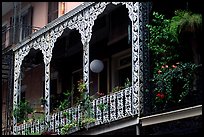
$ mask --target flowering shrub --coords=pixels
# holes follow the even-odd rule
[[[164,109],[170,105],[175,104],[180,102],[185,98],[192,89],[193,87],[193,81],[196,69],[200,66],[190,63],[182,63],[177,62],[177,63],[170,66],[171,65],[162,65],[157,74],[155,74],[153,79],[150,81],[152,81],[154,86],[153,89],[153,93],[155,97],[154,104],[154,109]]]
[[[175,21],[179,21],[180,17],[176,17],[177,15],[174,16],[170,19],[165,18],[165,16],[156,12],[153,12],[153,18],[151,22],[147,26],[149,33],[149,40],[148,45],[150,52],[150,68],[151,78],[150,82],[151,88],[150,92],[152,96],[151,102],[154,110],[164,110],[167,108],[171,108],[185,101],[186,96],[191,92],[196,85],[196,75],[197,69],[199,65],[192,64],[192,58],[186,58],[183,52],[185,47],[181,43],[179,36],[178,23],[175,23]],[[148,91],[150,90],[145,90]]]

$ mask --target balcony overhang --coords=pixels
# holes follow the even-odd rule
[[[157,114],[149,116],[141,117],[140,119],[142,123],[142,126],[147,126],[160,123],[171,121],[187,118],[198,116],[202,115],[202,105],[196,105],[198,106],[194,106],[186,108],[181,109],[168,112]]]

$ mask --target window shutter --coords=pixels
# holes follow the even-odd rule
[[[33,16],[32,18],[33,12],[33,7],[30,7],[27,12],[27,13],[21,16],[22,20],[22,39],[23,39],[32,33],[32,20]]]

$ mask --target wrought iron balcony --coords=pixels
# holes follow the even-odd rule
[[[50,115],[50,122],[48,126],[45,125],[45,121],[41,121],[41,123],[39,120],[30,122],[31,123],[24,123],[16,127],[17,134],[24,135],[37,133],[41,133],[46,130],[48,129],[53,131],[59,134],[61,134],[61,127],[62,127],[67,124],[71,124],[75,125],[66,133],[69,134],[78,131],[82,128],[88,128],[99,125],[110,123],[117,120],[123,119],[129,117],[137,116],[136,105],[136,98],[134,98],[133,93],[133,86],[121,90],[117,92],[107,95],[101,97],[93,100],[91,103],[91,109],[93,113],[91,113],[91,118],[95,121],[91,123],[86,125],[85,127],[81,127],[80,124],[81,120],[83,120],[83,110],[81,106],[79,105],[66,109],[67,110],[57,112]],[[103,105],[107,107],[99,107],[100,104],[105,104]],[[64,114],[66,113],[67,115]]]

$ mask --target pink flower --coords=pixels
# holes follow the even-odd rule
[[[99,96],[103,96],[105,94],[101,92],[97,92],[97,93]]]
[[[163,65],[161,68],[165,68]]]
[[[158,70],[158,74],[161,74],[163,72],[160,70]]]
[[[176,65],[172,65],[172,68],[177,68],[177,66]]]
[[[165,65],[166,68],[168,68],[168,65]]]

